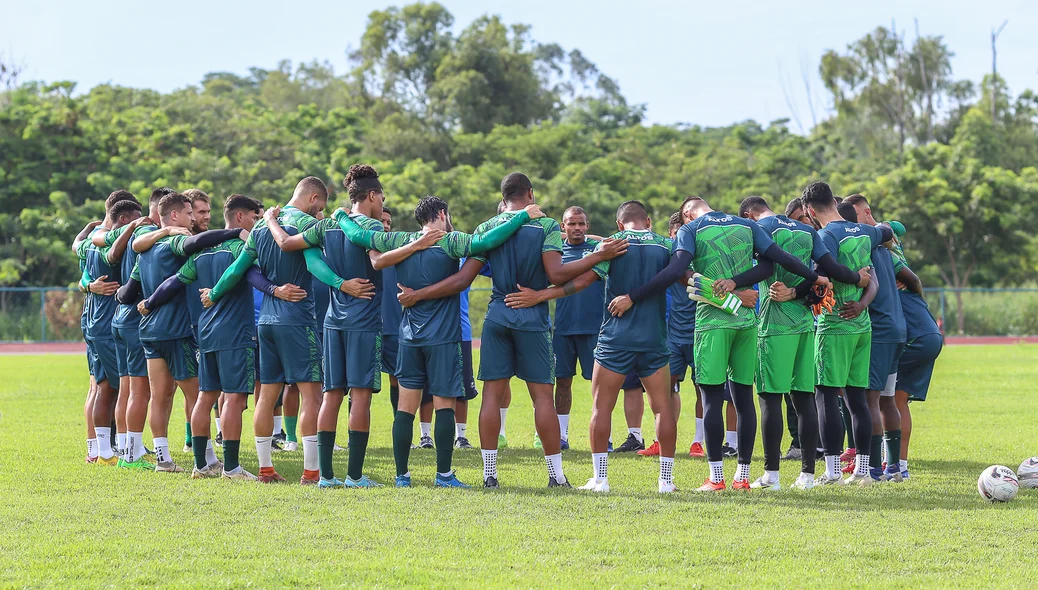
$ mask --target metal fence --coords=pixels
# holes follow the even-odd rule
[[[1038,336],[1038,288],[985,289],[981,288],[955,289],[935,288],[926,290],[926,298],[932,312],[946,334],[974,336]],[[0,287],[0,342],[65,342],[82,340],[80,323],[84,296],[75,288],[46,287]],[[490,280],[480,276],[470,292],[470,314],[474,337],[479,337],[490,296]]]

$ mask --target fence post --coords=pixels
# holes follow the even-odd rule
[[[946,288],[942,286],[940,290],[940,295],[939,299],[940,305],[940,317],[942,330],[947,330],[946,317],[945,318],[946,300]]]
[[[39,289],[40,303],[40,322],[41,326],[40,341],[47,341],[46,334],[46,323],[45,300],[45,289]]]

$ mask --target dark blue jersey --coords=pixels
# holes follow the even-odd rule
[[[398,285],[397,269],[394,265],[382,270],[383,289],[381,296],[382,334],[398,338],[403,309],[396,295],[400,292]]]
[[[108,339],[113,338],[112,325],[118,303],[113,295],[103,295],[87,292],[85,304],[86,310],[85,337],[93,340]],[[93,278],[108,277],[107,281],[121,282],[119,267],[111,267],[107,261],[108,247],[100,248],[94,246],[89,237],[80,244],[81,257],[84,261],[86,272]]]
[[[164,280],[173,275],[179,270],[187,258],[184,254],[183,245],[186,239],[183,235],[162,237],[153,247],[139,255],[132,277],[140,281],[144,298],[150,297]],[[140,340],[145,341],[156,341],[180,339],[193,335],[184,291],[179,291],[175,296],[157,309],[142,318],[140,325]]]
[[[294,284],[305,290],[308,296],[298,302],[288,302],[269,295],[264,295],[259,324],[264,325],[287,325],[316,326],[317,320],[315,305],[313,278],[309,271],[302,251],[288,252],[283,251],[274,240],[263,219],[256,223],[245,244],[245,251],[255,258],[262,272],[269,280],[277,285]],[[278,224],[290,235],[295,235],[303,232],[317,223],[317,219],[292,206],[285,206],[278,215]]]
[[[303,232],[303,236],[309,246],[322,248],[327,263],[334,272],[345,280],[360,278],[369,280],[375,287],[374,297],[367,299],[356,298],[338,289],[332,294],[324,323],[325,327],[338,330],[376,332],[382,332],[381,299],[383,289],[382,272],[373,269],[367,250],[350,242],[336,220],[327,217]],[[350,214],[350,218],[364,229],[381,232],[383,227],[380,221],[358,214]]]
[[[245,281],[241,281],[210,308],[202,310],[198,323],[199,348],[202,353],[255,347],[257,335],[254,316],[253,288]],[[199,289],[212,288],[231,265],[244,248],[244,242],[238,237],[192,255],[177,273],[177,279],[186,284],[186,298],[199,300],[200,307]]]
[[[871,256],[871,262],[876,274],[879,284],[875,298],[869,306],[869,313],[872,324],[872,342],[906,342],[905,319],[903,313],[901,302],[896,285],[896,278],[892,254],[887,248],[880,246],[873,249]]]
[[[605,307],[605,285],[601,282],[597,281],[580,292],[557,300],[555,312],[555,335],[575,335],[596,334],[601,330]],[[593,253],[598,242],[591,240],[586,240],[577,246],[564,242],[562,248],[562,263],[567,263],[579,260]]]
[[[133,241],[139,236],[160,229],[155,225],[145,225],[137,228],[131,236],[127,244],[126,249],[120,262],[121,276],[125,281],[131,276],[139,255],[132,248]],[[141,318],[135,303],[129,304],[119,304],[113,319],[113,327],[122,328],[139,327]],[[106,243],[110,246],[116,241],[123,231],[129,230],[127,225],[106,234]]]
[[[628,240],[629,246],[626,253],[610,261],[604,261],[594,267],[594,272],[605,281],[605,302],[609,301],[646,283],[668,266],[671,254],[670,240],[649,230],[624,230],[613,235],[613,239]],[[599,346],[622,350],[637,351],[666,351],[667,330],[666,325],[666,291],[653,295],[636,304],[621,317],[605,314],[598,341]]]
[[[688,293],[684,284],[676,283],[669,286],[667,291],[670,301],[670,308],[668,314],[668,341],[677,344],[694,344],[696,311],[697,303],[688,297]],[[673,254],[674,248],[673,243],[671,249]]]

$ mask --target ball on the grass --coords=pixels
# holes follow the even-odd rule
[[[1023,461],[1020,465],[1017,474],[1020,487],[1034,489],[1038,488],[1038,457],[1032,457]]]
[[[978,491],[983,498],[992,502],[1008,502],[1016,497],[1019,486],[1018,478],[1014,472],[1007,467],[999,465],[993,465],[984,470],[978,479]]]

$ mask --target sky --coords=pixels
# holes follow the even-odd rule
[[[579,50],[603,72],[618,81],[628,101],[646,104],[649,122],[720,126],[752,118],[763,123],[790,117],[792,129],[804,131],[832,108],[817,72],[820,57],[827,49],[841,50],[871,30],[895,22],[898,30],[914,40],[916,18],[922,35],[942,35],[953,53],[953,75],[977,81],[991,70],[990,33],[1004,21],[1009,21],[998,41],[998,67],[1013,92],[1038,88],[1038,7],[1034,0],[990,0],[980,3],[963,0],[836,2],[820,0],[740,2],[585,0],[441,0],[454,16],[457,31],[485,12],[500,15],[506,23],[529,23],[534,40]],[[204,74],[218,70],[245,74],[250,67],[273,69],[281,59],[330,61],[340,73],[348,69],[347,50],[358,46],[369,13],[395,4],[363,0],[331,2],[255,0],[248,2],[182,0],[177,3],[63,0],[0,0],[0,55],[24,67],[22,80],[76,81],[81,92],[101,82],[166,91],[199,83]],[[810,89],[806,89],[802,72],[807,71]]]

